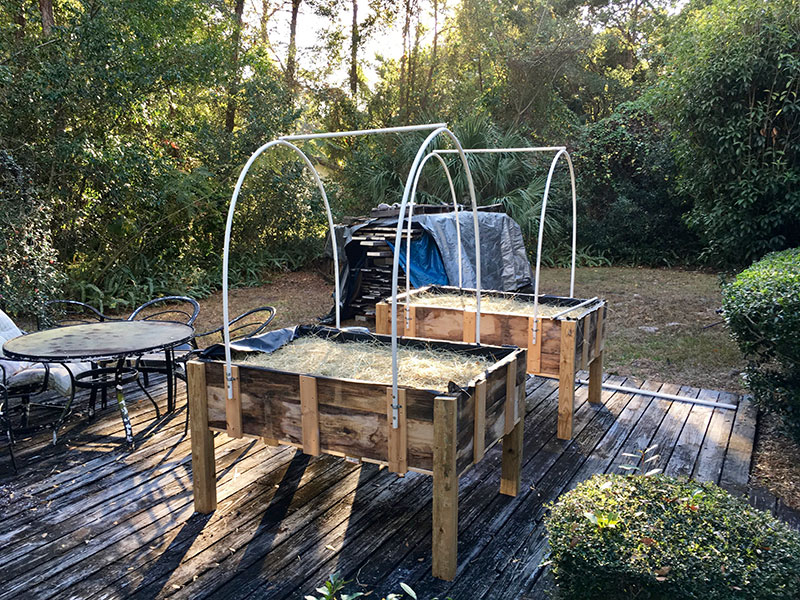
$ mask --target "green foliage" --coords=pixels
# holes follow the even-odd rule
[[[304,600],[352,600],[356,598],[369,596],[372,592],[365,593],[361,591],[348,594],[341,592],[349,582],[345,580],[337,574],[332,574],[327,581],[323,585],[315,590],[320,596],[305,595]],[[383,600],[401,600],[408,597],[412,600],[417,600],[417,594],[408,584],[401,582],[402,593],[389,593]]]
[[[66,294],[105,307],[130,306],[160,294],[187,292],[200,297],[218,287],[225,219],[232,190],[242,165],[255,148],[289,129],[299,115],[281,74],[261,46],[244,50],[234,59],[232,12],[221,3],[203,0],[109,0],[95,4],[66,3],[57,7],[58,26],[48,38],[35,26],[37,15],[33,3],[27,3],[27,27],[17,26],[19,2],[0,5],[0,47],[15,51],[0,58],[0,147],[17,148],[15,159],[29,171],[44,211],[58,215],[52,226],[52,241],[69,277]],[[297,265],[322,251],[318,197],[295,159],[283,154],[259,160],[246,184],[235,224],[232,254],[232,282],[261,282],[265,271]],[[225,128],[225,113],[230,102],[237,108],[233,132]]]
[[[52,214],[48,206],[41,202],[28,174],[4,151],[0,150],[0,258],[2,265],[0,272],[0,309],[15,315],[37,315],[44,302],[53,296],[61,287],[64,280],[51,239]]]
[[[636,464],[628,464],[620,465],[621,469],[627,471],[631,474],[637,473],[642,476],[649,477],[660,473],[663,469],[655,467],[654,463],[660,458],[660,454],[653,454],[657,449],[658,445],[654,445],[642,450],[638,450],[633,453],[622,453],[624,457],[636,459]]]
[[[800,438],[800,247],[771,254],[740,273],[732,282],[723,285],[723,306],[725,318],[732,335],[748,362],[747,380],[755,401],[765,408],[782,414],[796,437]]]
[[[596,475],[560,498],[547,518],[553,570],[562,598],[587,600],[595,598],[606,600],[641,598],[677,600],[793,599],[800,590],[800,535],[767,513],[756,510],[713,484],[663,477]]]
[[[612,115],[586,127],[578,143],[574,158],[580,199],[579,230],[582,241],[602,253],[607,253],[616,262],[655,265],[690,262],[699,249],[697,239],[682,222],[682,215],[686,208],[675,189],[676,168],[671,152],[669,133],[658,123],[645,105],[639,102],[620,105]]]
[[[705,239],[705,257],[717,263],[740,265],[762,256],[767,252],[800,245],[800,113],[800,14],[796,0],[715,0],[708,7],[691,11],[668,45],[666,70],[654,93],[662,114],[672,122],[678,142],[678,155],[683,193],[694,202],[689,221]]]

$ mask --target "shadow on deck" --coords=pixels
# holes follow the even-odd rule
[[[402,479],[372,464],[357,464],[329,456],[309,458],[288,447],[269,447],[249,439],[232,440],[222,433],[215,439],[219,506],[213,515],[193,514],[190,445],[183,433],[184,408],[155,422],[153,407],[131,391],[131,416],[138,447],[126,450],[120,418],[111,406],[94,421],[73,417],[55,448],[47,431],[17,442],[20,475],[12,475],[4,445],[0,451],[0,558],[0,598],[218,598],[301,599],[334,572],[351,581],[352,590],[374,590],[374,598],[400,589],[400,581],[411,585],[421,598],[540,598],[550,583],[544,563],[548,550],[542,521],[548,503],[594,473],[615,472],[628,460],[622,454],[658,444],[665,473],[713,481],[739,493],[746,493],[756,422],[755,411],[747,400],[721,392],[610,377],[611,383],[739,404],[736,411],[604,390],[602,407],[587,403],[585,386],[576,391],[575,436],[570,442],[555,439],[557,403],[556,381],[529,377],[521,494],[515,498],[498,495],[501,448],[495,447],[460,480],[458,577],[451,583],[431,578],[431,477],[410,473]],[[751,501],[781,514],[782,508],[763,494],[751,492]],[[163,382],[158,390],[165,405]],[[177,406],[186,406],[182,393]]]

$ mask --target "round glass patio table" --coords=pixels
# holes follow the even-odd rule
[[[76,386],[92,389],[116,387],[118,405],[125,429],[126,441],[132,445],[133,435],[122,391],[122,384],[139,378],[134,368],[124,366],[129,357],[157,351],[165,351],[168,398],[168,410],[174,410],[173,387],[172,348],[190,341],[194,335],[193,327],[178,322],[137,320],[139,321],[111,321],[74,325],[29,333],[7,341],[3,346],[3,352],[7,358],[24,361],[63,363],[77,361],[90,361],[102,365],[79,376],[75,381]],[[117,361],[117,366],[111,371],[103,364]]]

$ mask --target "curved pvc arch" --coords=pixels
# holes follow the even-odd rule
[[[572,262],[570,286],[570,297],[574,297],[574,287],[576,252],[577,226],[576,222],[577,216],[577,202],[575,176],[572,161],[566,149],[562,147],[552,160],[546,183],[541,210],[537,246],[537,254],[534,289],[534,309],[532,343],[536,344],[538,324],[538,318],[539,286],[542,246],[546,208],[553,175],[558,159],[563,155],[567,161],[570,172],[572,195],[573,218],[572,237]]]
[[[476,194],[470,168],[464,150],[456,136],[445,126],[436,129],[428,135],[418,151],[410,170],[404,191],[399,211],[395,242],[395,249],[399,248],[402,241],[403,222],[413,183],[427,147],[435,138],[444,133],[450,138],[459,154],[466,173],[473,211],[473,225],[476,244],[476,339],[476,343],[480,345],[480,252]],[[398,372],[397,349],[397,294],[399,267],[399,251],[395,250],[393,259],[392,282],[391,335],[393,383],[392,384],[392,427],[396,429],[398,425]]]
[[[223,333],[225,349],[226,373],[226,383],[228,399],[233,398],[231,352],[230,347],[229,307],[228,302],[228,274],[230,241],[233,218],[239,194],[245,178],[254,161],[265,151],[275,146],[282,146],[293,150],[302,160],[311,172],[324,201],[330,230],[333,252],[335,287],[335,311],[336,327],[340,329],[340,289],[338,251],[332,214],[325,190],[318,172],[306,155],[296,146],[286,140],[278,139],[267,143],[256,150],[247,161],[240,174],[233,193],[227,217],[224,242],[222,283],[223,303]]]
[[[533,327],[533,340],[535,344],[538,326],[537,320],[538,310],[538,297],[542,241],[547,200],[555,167],[559,158],[564,155],[568,163],[570,171],[573,211],[572,228],[572,246],[570,288],[570,297],[574,297],[574,286],[576,263],[577,217],[577,202],[576,185],[573,164],[565,146],[552,146],[548,147],[489,148],[477,149],[468,149],[463,152],[470,154],[515,153],[556,151],[557,153],[552,161],[546,183],[540,217],[539,232],[537,244],[537,260],[535,276]],[[441,154],[453,154],[455,150],[435,150],[434,152]]]
[[[449,168],[443,158],[435,152],[431,152],[424,157],[419,166],[415,174],[413,186],[410,197],[408,218],[406,252],[406,298],[410,291],[410,257],[411,235],[413,212],[417,188],[421,174],[425,164],[430,158],[435,157],[438,159],[446,175],[451,193],[451,197],[454,209],[456,229],[459,283],[457,287],[461,288],[463,279],[462,274],[462,260],[461,237],[457,196]],[[409,306],[406,302],[405,316],[406,320],[406,327],[408,327],[410,317],[409,312]]]

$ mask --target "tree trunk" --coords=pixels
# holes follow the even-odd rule
[[[239,67],[238,63],[241,37],[241,33],[243,22],[243,14],[244,0],[237,0],[234,9],[236,22],[233,34],[233,72],[228,92],[228,99],[225,118],[225,128],[226,132],[230,133],[234,130],[236,111],[236,95],[239,82]]]
[[[406,79],[407,75],[409,53],[408,50],[408,37],[410,28],[411,12],[410,0],[405,0],[405,17],[403,29],[403,54],[401,58],[400,73],[400,88],[399,93],[400,111],[400,115],[405,118],[408,114],[408,97],[407,93],[408,87]]]
[[[43,35],[49,36],[55,26],[52,0],[39,0],[40,11],[41,13]]]
[[[355,99],[358,89],[357,53],[359,42],[359,33],[357,15],[358,5],[357,0],[352,0],[352,18],[351,41],[351,54],[349,79],[351,95]]]
[[[296,77],[296,34],[298,15],[299,10],[302,0],[292,0],[292,9],[290,27],[290,35],[287,60],[286,69],[286,80],[290,88],[294,89],[296,86],[295,75]]]
[[[415,29],[414,44],[410,55],[408,73],[409,77],[408,86],[408,103],[410,108],[411,102],[415,99],[414,91],[417,85],[417,79],[419,64],[419,50],[421,31],[421,26],[419,20],[419,16],[417,16],[417,21]]]
[[[15,40],[18,42],[23,40],[25,36],[25,29],[26,25],[25,10],[24,3],[20,2],[16,8],[14,16],[14,22],[18,27],[15,32]]]
[[[268,23],[271,15],[270,10],[270,4],[269,0],[262,0],[262,14],[260,24],[260,36],[262,43],[266,45],[269,43],[268,28]]]
[[[430,89],[431,87],[433,74],[436,66],[437,56],[438,34],[439,34],[438,25],[438,0],[433,0],[434,20],[434,34],[431,55],[431,62],[424,91],[425,97],[425,104],[428,105],[430,97]]]

